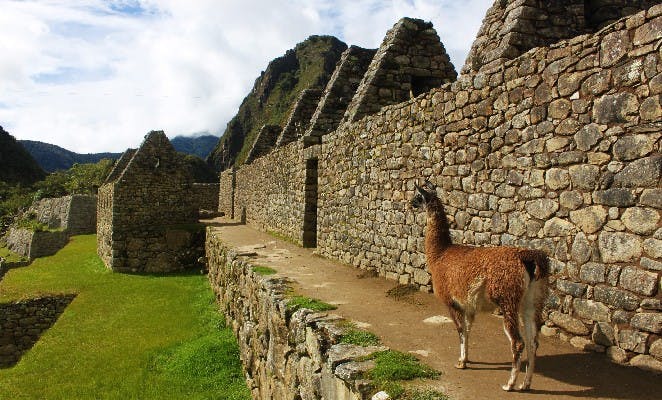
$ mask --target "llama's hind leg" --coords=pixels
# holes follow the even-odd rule
[[[539,330],[542,324],[540,300],[536,298],[537,292],[531,291],[526,295],[523,307],[522,314],[522,318],[524,325],[524,330],[525,342],[527,353],[527,366],[524,380],[520,387],[520,390],[529,390],[535,366],[535,362],[538,343],[537,339]]]
[[[519,322],[517,313],[510,310],[504,310],[504,330],[510,341],[513,359],[511,366],[511,370],[510,377],[506,385],[501,386],[503,390],[508,391],[513,390],[521,364],[521,355],[524,348],[524,344],[519,332]]]
[[[465,369],[467,361],[467,355],[468,337],[466,319],[465,314],[459,304],[452,303],[449,307],[449,313],[452,319],[455,324],[458,334],[460,343],[460,356],[457,363],[455,367],[459,369]]]

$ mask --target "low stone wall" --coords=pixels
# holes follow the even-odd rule
[[[255,400],[320,399],[348,400],[369,399],[374,389],[370,382],[361,378],[361,374],[375,366],[371,361],[357,361],[358,358],[386,349],[382,347],[363,347],[337,343],[343,332],[339,317],[303,309],[294,312],[288,310],[286,293],[291,290],[286,279],[262,276],[252,271],[250,262],[238,257],[234,251],[225,245],[213,228],[208,228],[206,247],[210,283],[216,295],[221,310],[225,315],[239,341],[240,353],[249,387]]]
[[[88,195],[70,195],[62,197],[41,199],[33,204],[28,212],[33,212],[37,220],[52,229],[60,229],[68,231],[72,235],[95,233],[96,229],[96,209],[97,201],[96,196]]]
[[[58,296],[43,297],[9,303],[0,304],[0,368],[6,368],[15,365],[24,353],[36,343],[44,331],[51,327],[69,304],[74,299],[75,295],[62,295]]]
[[[215,211],[219,208],[219,189],[220,185],[218,183],[214,184],[208,183],[195,183],[191,186],[193,191],[192,195],[195,200],[197,204],[198,210]]]
[[[46,256],[53,255],[67,244],[69,237],[68,233],[64,231],[34,231],[22,228],[10,228],[7,238],[7,245],[10,250],[22,256],[32,259]]]

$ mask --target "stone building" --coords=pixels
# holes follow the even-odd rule
[[[167,272],[180,270],[193,265],[202,252],[204,233],[197,222],[197,203],[191,195],[193,188],[193,179],[163,131],[151,131],[145,138],[140,148],[127,150],[98,191],[97,252],[108,268],[122,272]]]
[[[436,43],[428,61],[415,59],[418,66],[438,59],[445,74],[422,73],[398,80],[398,61],[415,60],[381,46],[346,111],[343,123],[321,137],[321,145],[301,140],[277,148],[248,164],[221,176],[220,202],[228,215],[242,216],[248,224],[284,235],[299,243],[317,247],[317,253],[428,291],[432,289],[424,253],[424,213],[415,213],[406,205],[414,193],[414,185],[424,177],[436,183],[450,221],[454,243],[484,246],[515,245],[543,250],[550,258],[553,275],[545,313],[547,333],[559,333],[577,347],[606,353],[613,361],[662,371],[662,114],[662,64],[659,44],[662,39],[662,6],[656,2],[498,0],[488,12],[463,72],[456,81]],[[429,24],[404,19],[388,33],[384,43],[396,42],[402,29],[437,37]],[[388,65],[393,70],[380,76],[380,65]],[[377,81],[385,90],[369,85]],[[433,86],[427,77],[440,80]],[[401,36],[414,41],[415,34]],[[407,49],[407,41],[397,44]]]

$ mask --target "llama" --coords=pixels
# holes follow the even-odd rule
[[[415,209],[425,207],[427,216],[425,246],[427,265],[431,274],[434,294],[448,307],[449,313],[456,326],[460,341],[460,355],[456,368],[465,369],[467,364],[469,332],[477,310],[483,300],[498,306],[502,310],[504,330],[511,344],[513,360],[509,381],[501,387],[507,391],[513,390],[520,367],[522,351],[526,347],[528,360],[525,378],[519,390],[529,390],[534,369],[538,330],[542,324],[541,311],[547,288],[549,270],[547,257],[542,251],[511,247],[476,247],[452,244],[448,221],[442,204],[436,193],[436,187],[427,180],[422,188],[416,185],[417,192],[410,205]],[[520,334],[520,313],[524,326],[524,343]]]

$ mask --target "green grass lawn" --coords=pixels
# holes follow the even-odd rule
[[[109,272],[96,255],[96,236],[74,236],[70,243],[56,255],[35,260],[31,266],[10,270],[0,284],[0,303],[52,293],[77,293],[76,297],[57,321],[23,357],[16,366],[0,370],[0,399],[249,399],[250,395],[243,377],[236,341],[216,310],[212,293],[205,276],[192,274],[163,276],[129,275]]]

